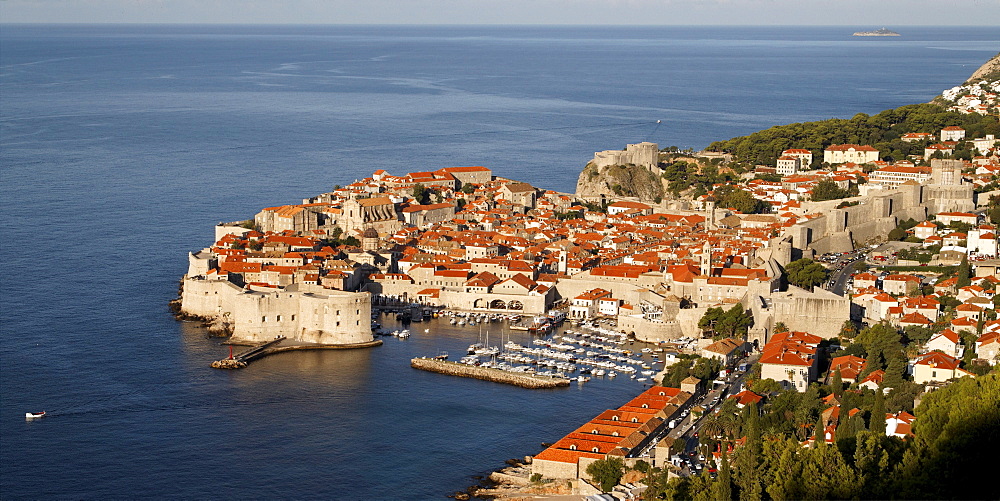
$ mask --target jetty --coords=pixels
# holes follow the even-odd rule
[[[367,348],[379,346],[383,344],[382,340],[375,340],[368,342],[348,344],[299,344],[291,346],[276,346],[287,338],[282,335],[272,340],[258,344],[230,358],[216,361],[211,364],[212,368],[227,369],[240,369],[246,367],[250,362],[273,354],[293,351],[316,350],[338,350]]]
[[[214,368],[229,369],[237,369],[245,367],[250,362],[265,355],[268,348],[276,345],[287,339],[283,336],[279,336],[274,339],[257,344],[246,350],[236,355],[226,359],[215,361],[210,365]]]
[[[570,386],[570,381],[566,378],[514,373],[498,369],[481,367],[472,365],[429,358],[415,358],[410,360],[412,368],[443,374],[484,380],[508,384],[531,389],[539,389],[565,387]]]

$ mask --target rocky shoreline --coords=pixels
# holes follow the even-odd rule
[[[487,477],[472,477],[479,482],[463,491],[459,491],[447,496],[456,500],[483,499],[524,500],[544,498],[550,496],[563,496],[572,495],[575,487],[573,481],[561,482],[531,482],[531,466],[532,456],[527,456],[521,461],[513,458],[506,461],[509,466],[490,473]]]

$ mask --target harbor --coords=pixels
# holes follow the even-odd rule
[[[410,359],[411,366],[422,370],[534,388],[576,385],[610,383],[649,386],[654,384],[665,367],[673,363],[683,353],[691,353],[697,342],[692,339],[684,339],[672,344],[655,345],[634,341],[616,330],[612,319],[567,321],[563,315],[528,316],[446,310],[440,310],[421,324],[404,324],[397,320],[393,311],[376,312],[373,326],[377,336],[397,338],[403,342],[421,342],[427,348]],[[431,341],[444,333],[450,343],[435,343]],[[537,381],[560,381],[555,385],[541,384]],[[469,344],[463,349],[461,340]]]

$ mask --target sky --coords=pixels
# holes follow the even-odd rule
[[[265,24],[531,24],[610,25],[841,25],[861,28],[911,26],[1000,25],[1000,0],[0,0],[0,23],[202,23]]]

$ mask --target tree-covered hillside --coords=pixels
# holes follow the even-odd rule
[[[1000,125],[996,117],[945,111],[942,107],[932,104],[915,104],[881,112],[873,116],[860,113],[849,119],[834,119],[777,126],[745,136],[715,142],[708,146],[708,150],[732,153],[743,163],[773,165],[783,150],[793,148],[810,149],[816,162],[822,162],[824,148],[834,144],[852,144],[871,145],[880,151],[880,158],[887,160],[904,160],[906,155],[923,153],[924,143],[908,143],[899,139],[903,134],[911,132],[928,132],[936,135],[942,127],[958,125],[965,129],[968,137],[981,137],[986,134],[1000,135]]]
[[[706,473],[674,479],[663,470],[653,469],[647,479],[646,499],[691,500],[883,499],[1000,499],[1000,490],[992,476],[1000,443],[1000,374],[993,372],[976,378],[964,377],[925,395],[914,413],[913,434],[905,440],[885,435],[885,413],[899,411],[898,401],[877,391],[842,388],[838,374],[832,386],[813,384],[804,394],[789,390],[777,392],[777,384],[770,380],[757,381],[753,389],[763,394],[773,392],[759,411],[752,403],[740,411],[730,399],[702,423],[702,440],[712,450],[727,450],[738,444],[733,452],[720,456],[717,475]],[[815,435],[828,413],[828,390],[843,403],[834,445],[820,441],[805,447],[800,441]],[[848,414],[852,407],[860,411]]]

